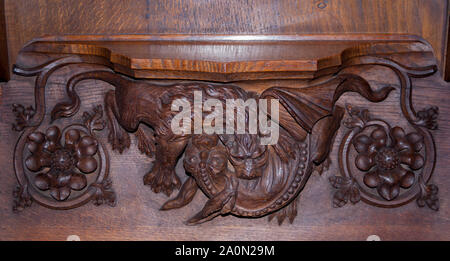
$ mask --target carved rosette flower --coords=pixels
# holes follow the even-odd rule
[[[85,175],[94,172],[97,168],[97,161],[94,156],[97,154],[98,146],[97,140],[91,136],[87,135],[76,129],[70,129],[65,134],[65,141],[63,145],[61,142],[61,133],[58,127],[52,126],[46,130],[45,134],[41,132],[35,132],[29,135],[27,139],[27,147],[31,154],[26,160],[25,164],[28,169],[33,172],[40,172],[35,177],[34,183],[36,187],[43,191],[50,190],[50,195],[58,201],[62,201],[68,198],[72,190],[80,191],[85,188],[87,184],[87,180]]]
[[[358,154],[355,160],[355,164],[359,170],[366,172],[363,179],[365,185],[371,188],[376,188],[380,196],[387,200],[394,200],[400,193],[400,188],[408,189],[415,183],[415,175],[413,171],[422,168],[424,164],[424,158],[419,153],[423,146],[423,137],[415,132],[410,133],[406,135],[403,129],[399,127],[395,127],[390,130],[390,136],[389,138],[384,128],[380,127],[371,132],[370,136],[363,134],[359,135],[354,139],[353,144]]]

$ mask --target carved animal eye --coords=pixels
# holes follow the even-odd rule
[[[223,158],[219,156],[216,156],[212,158],[211,163],[211,164],[215,166],[219,166],[223,165],[225,161],[224,160]]]
[[[261,146],[252,154],[252,158],[255,159],[262,157],[266,151],[266,147],[265,146]]]
[[[232,165],[239,165],[243,164],[244,159],[242,158],[236,157],[232,155],[230,155],[229,160],[230,158],[230,163],[231,161]]]
[[[188,162],[186,163],[193,164],[194,164],[198,162],[198,158],[196,156],[193,156],[189,157],[186,161]]]

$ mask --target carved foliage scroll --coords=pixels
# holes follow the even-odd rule
[[[200,211],[186,222],[190,225],[199,224],[220,215],[230,214],[242,217],[276,217],[279,224],[287,219],[292,223],[297,213],[297,199],[314,169],[322,170],[328,167],[330,150],[343,118],[347,118],[344,124],[349,130],[342,141],[339,156],[341,175],[330,178],[332,186],[337,189],[332,202],[335,207],[341,207],[348,202],[355,204],[361,200],[377,206],[396,207],[417,198],[418,205],[438,210],[437,187],[427,183],[431,177],[435,159],[434,145],[429,129],[436,128],[437,107],[417,112],[411,106],[411,77],[425,77],[437,71],[435,66],[408,68],[392,60],[378,56],[349,57],[340,67],[329,73],[321,72],[318,77],[302,88],[273,87],[256,94],[233,84],[217,84],[202,82],[186,82],[169,85],[163,85],[128,78],[112,71],[109,62],[100,57],[71,55],[60,57],[39,66],[27,68],[15,67],[16,74],[36,77],[35,94],[35,106],[14,105],[13,109],[17,119],[12,129],[22,132],[16,147],[14,162],[19,185],[14,192],[14,210],[21,210],[35,201],[50,208],[65,209],[77,207],[91,200],[97,205],[105,203],[115,206],[116,198],[109,175],[109,156],[105,144],[95,133],[108,129],[108,141],[115,152],[124,153],[130,146],[130,133],[136,136],[139,150],[155,160],[153,168],[143,176],[143,183],[151,187],[152,191],[170,196],[176,189],[178,194],[162,205],[161,210],[180,208],[190,203],[199,189],[209,198]],[[260,145],[264,133],[224,134],[175,134],[169,125],[175,114],[170,107],[175,98],[193,102],[195,92],[202,93],[202,100],[215,99],[224,106],[229,99],[276,99],[280,101],[283,114],[279,121],[280,131],[278,143],[271,145]],[[375,90],[360,74],[344,72],[346,68],[368,64],[383,66],[393,71],[400,78],[401,110],[411,126],[391,126],[385,121],[371,118],[367,110],[347,106],[348,117],[336,101],[346,92],[356,92],[369,102],[383,102],[395,88],[389,85]],[[81,101],[76,89],[78,82],[91,79],[105,81],[115,88],[107,92],[104,98],[104,105],[83,114],[82,121],[65,126],[61,125],[60,118],[75,118],[81,107]],[[66,89],[69,100],[61,101],[53,108],[47,108],[45,102],[45,89],[48,79],[53,72],[68,65],[94,65],[103,69],[94,69],[73,75],[66,81]],[[175,171],[176,162],[184,154],[183,166],[188,176],[183,183]],[[46,111],[51,111],[51,124],[42,124]],[[242,113],[248,127],[249,110]]]

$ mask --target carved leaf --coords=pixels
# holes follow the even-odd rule
[[[25,207],[30,207],[32,203],[32,199],[28,192],[27,187],[25,186],[17,185],[14,190],[13,193],[13,199],[14,197],[13,206],[13,212],[19,212],[23,211]]]
[[[28,122],[32,119],[36,112],[34,108],[30,106],[26,108],[23,105],[19,104],[13,104],[12,106],[12,110],[16,118],[16,123],[12,123],[12,129],[15,131],[21,131],[25,128],[28,127]]]
[[[439,114],[439,108],[436,106],[432,106],[430,107],[425,109],[418,112],[417,113],[417,117],[419,120],[415,123],[418,125],[423,126],[429,129],[434,130],[438,128],[437,118]]]
[[[344,119],[343,125],[348,128],[350,129],[357,128],[357,127],[362,128],[365,126],[366,122],[370,120],[371,118],[368,110],[357,107],[353,107],[352,105],[348,104],[346,104],[346,109],[350,117],[345,120]]]
[[[344,206],[349,200],[353,204],[359,203],[360,199],[360,192],[357,183],[352,179],[347,177],[337,176],[333,176],[329,178],[329,180],[332,186],[338,190],[334,193],[333,200],[333,207],[338,208]]]
[[[93,112],[94,113],[84,112],[82,116],[84,125],[89,129],[91,134],[95,131],[100,131],[104,129],[106,125],[105,121],[102,119],[103,115],[103,110],[101,105],[99,105],[94,107]]]
[[[117,202],[117,198],[115,193],[112,188],[112,183],[111,179],[106,179],[101,183],[96,183],[91,185],[91,186],[96,188],[97,189],[95,195],[94,193],[93,201],[94,205],[99,206],[103,204],[107,204],[112,207],[114,207],[115,206]]]
[[[437,186],[433,184],[428,184],[430,185],[422,186],[421,193],[417,200],[417,203],[419,207],[424,207],[425,205],[429,207],[431,209],[437,211],[439,210],[439,205],[438,188]]]

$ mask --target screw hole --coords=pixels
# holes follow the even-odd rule
[[[319,2],[317,5],[317,6],[319,9],[323,9],[327,7],[327,6],[326,2]]]
[[[369,235],[366,240],[369,241],[381,241],[381,238],[377,235]]]
[[[67,241],[81,241],[80,237],[77,235],[69,235],[66,240]]]

